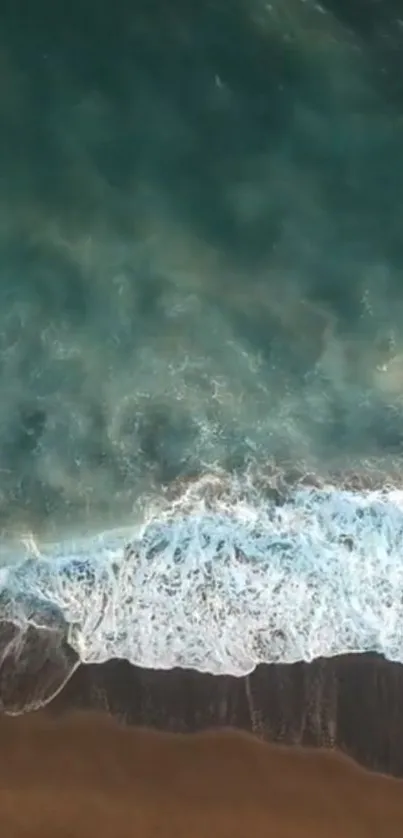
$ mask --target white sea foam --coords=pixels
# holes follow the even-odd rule
[[[124,658],[139,666],[155,668],[187,667],[218,674],[246,675],[260,662],[293,662],[349,652],[379,651],[392,660],[403,661],[403,492],[398,490],[354,491],[329,485],[324,487],[294,486],[279,499],[241,479],[224,482],[213,476],[188,485],[174,500],[165,499],[149,509],[141,526],[131,531],[114,531],[91,538],[50,545],[37,557],[3,568],[0,581],[3,603],[2,616],[20,623],[37,621],[42,607],[56,606],[70,625],[69,641],[84,662],[101,662],[113,657]]]

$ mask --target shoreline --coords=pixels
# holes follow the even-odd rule
[[[48,715],[58,717],[72,711],[93,711],[113,716],[131,726],[178,733],[187,733],[228,728],[252,734],[258,739],[290,745],[337,748],[368,769],[403,778],[403,713],[401,709],[401,696],[403,692],[403,666],[375,654],[357,654],[317,660],[309,663],[259,665],[248,677],[217,676],[184,669],[160,670],[141,669],[121,660],[111,660],[102,664],[83,665],[68,645],[63,631],[31,630],[25,634],[23,642],[10,624],[3,624],[0,633],[0,706],[3,714],[15,715],[43,707]]]
[[[367,769],[403,778],[403,713],[401,709],[401,696],[403,692],[403,666],[386,660],[375,654],[345,656],[289,665],[260,665],[249,677],[216,676],[185,670],[156,671],[139,669],[123,661],[112,661],[99,665],[79,666],[65,687],[48,707],[48,712],[57,715],[71,709],[102,711],[117,717],[129,725],[177,733],[191,733],[228,728],[252,734],[258,739],[295,746],[336,748]]]

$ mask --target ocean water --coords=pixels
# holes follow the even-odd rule
[[[247,675],[260,663],[290,663],[352,652],[376,651],[403,664],[402,612],[403,562],[401,554],[403,531],[403,491],[392,490],[353,491],[326,484],[319,488],[306,485],[289,488],[278,504],[267,492],[248,481],[211,475],[189,485],[175,500],[151,509],[142,526],[131,532],[109,531],[96,536],[47,545],[43,553],[2,568],[0,597],[6,593],[2,617],[25,633],[29,626],[60,628],[61,618],[68,627],[68,642],[83,663],[100,663],[113,658],[123,658],[140,667],[161,669],[182,667],[215,674]]]
[[[72,0],[67,11],[45,0],[35,3],[4,3],[0,12],[0,612],[24,633],[28,625],[67,630],[70,643],[83,661],[100,661],[116,655],[150,667],[190,666],[206,671],[246,674],[261,660],[299,660],[351,650],[376,650],[397,661],[403,655],[399,639],[403,357],[403,253],[401,236],[403,196],[403,23],[394,2],[345,2],[205,0],[197,4],[148,0],[117,5]],[[274,462],[281,476],[295,465],[311,479],[267,487],[265,474]],[[376,489],[362,476],[377,473]]]

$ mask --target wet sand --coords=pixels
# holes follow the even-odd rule
[[[87,837],[110,838],[157,838],[205,838],[209,835],[219,838],[269,838],[301,838],[306,835],[333,838],[367,838],[400,837],[403,831],[403,781],[368,772],[347,758],[330,752],[270,745],[241,732],[217,732],[192,735],[174,734],[128,728],[109,717],[90,713],[76,713],[55,719],[43,712],[16,717],[0,717],[0,833],[8,838]]]

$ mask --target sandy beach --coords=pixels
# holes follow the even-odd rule
[[[76,663],[60,632],[31,631],[18,646],[10,645],[10,625],[4,623],[0,635],[3,659],[0,668],[0,834],[10,838],[133,838],[199,838],[295,837],[370,838],[392,838],[403,835],[402,721],[400,709],[403,667],[376,655],[350,655],[291,665],[261,665],[249,677],[214,676],[187,670],[145,670],[117,660],[100,665],[79,665],[55,697],[50,700]],[[35,712],[26,710],[40,701],[46,706]]]
[[[403,782],[365,771],[348,758],[329,752],[269,745],[240,732],[215,732],[193,735],[171,734],[128,728],[109,717],[87,712],[50,718],[44,711],[13,718],[0,717],[0,833],[8,838],[78,838],[96,836],[100,838],[179,838],[215,836],[219,838],[262,838],[273,834],[277,838],[301,838],[305,835],[332,838],[382,838],[387,830],[388,838],[401,837],[403,826]]]

